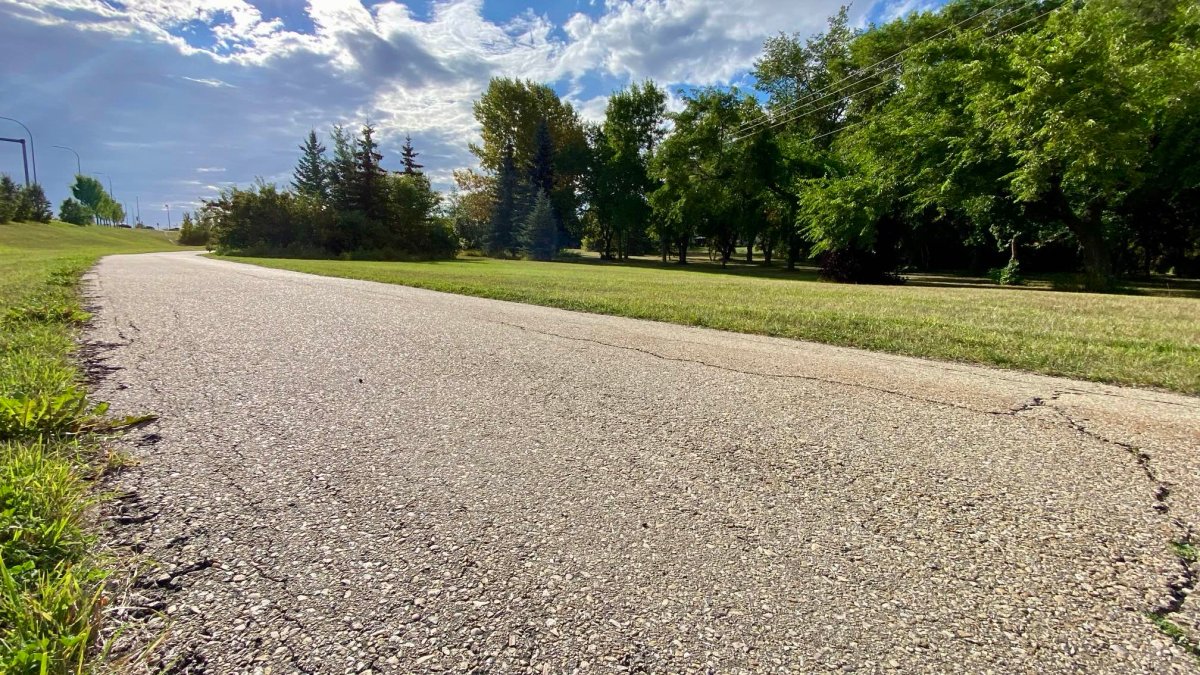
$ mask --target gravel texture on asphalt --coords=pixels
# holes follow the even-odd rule
[[[115,478],[108,539],[132,571],[106,611],[118,669],[200,673],[485,672],[1194,672],[1200,661],[1153,624],[1153,611],[1200,637],[1192,593],[1197,571],[1171,544],[1190,541],[1200,520],[1200,401],[1191,397],[452,295],[376,283],[318,277],[174,253],[104,258],[88,282],[98,315],[88,336],[99,396],[121,413],[157,412],[162,416],[123,441],[138,462]]]

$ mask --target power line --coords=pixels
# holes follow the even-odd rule
[[[889,69],[902,65],[898,62],[873,72],[868,72],[916,48],[966,24],[983,15],[1003,6],[1008,0],[1002,0],[897,52],[866,67],[863,72],[854,73],[810,94],[808,98],[785,105],[774,114],[777,117],[790,115],[795,109],[812,105],[844,91]],[[756,127],[770,122],[769,117],[742,124],[732,132],[739,140]],[[1000,16],[1007,16],[1022,10],[1040,0],[1026,0],[1020,6],[1010,10]],[[844,87],[832,91],[828,90],[857,77],[859,79]],[[814,99],[823,92],[827,93]]]
[[[888,83],[897,81],[902,78],[903,74],[898,74],[873,86],[851,94],[821,108],[816,110],[800,111],[783,119],[770,123],[766,127],[741,133],[729,142],[733,143],[743,140],[761,131],[768,130],[799,119],[807,115],[820,111],[849,100],[855,96]],[[984,39],[984,42],[995,39],[1020,28],[1041,18],[1062,7],[1062,6],[1052,8]],[[816,136],[808,141],[815,140],[832,134],[839,130]],[[841,128],[847,128],[858,124],[852,124]],[[1014,10],[1010,14],[1020,10]],[[901,64],[894,64],[893,67]]]
[[[796,101],[786,105],[776,112],[777,116],[790,114],[791,110],[816,103],[848,89],[888,69],[901,65],[897,63],[875,72],[855,73],[847,76],[823,88],[811,93],[805,101]],[[960,27],[984,14],[1000,7],[1010,0],[1003,0],[982,10],[965,19],[905,48],[865,68],[864,71],[870,71],[916,48],[941,36],[950,31]],[[770,120],[764,119],[744,124],[733,132],[738,135],[744,134],[755,126],[763,124]],[[856,77],[860,78],[856,81],[839,89],[832,91],[828,90]],[[1038,0],[1026,0],[1022,6],[1010,11],[1009,14],[1021,10]],[[817,98],[812,98],[823,92],[828,92]]]

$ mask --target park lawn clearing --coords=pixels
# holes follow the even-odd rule
[[[1091,294],[993,286],[961,287],[934,285],[871,286],[822,282],[809,273],[745,267],[728,270],[702,263],[682,267],[641,263],[541,262],[464,257],[449,261],[389,262],[228,257],[240,262],[321,275],[384,282],[460,294],[746,333],[776,336],[920,357],[981,364],[1094,381],[1165,389],[1200,395],[1200,298]]]
[[[98,439],[120,423],[104,419],[105,405],[91,400],[75,356],[77,332],[89,316],[82,308],[77,288],[80,277],[103,255],[179,249],[162,232],[54,223],[0,223],[0,672],[13,674],[82,672],[93,650],[106,566],[95,553],[91,509],[97,499],[92,485],[111,462]]]

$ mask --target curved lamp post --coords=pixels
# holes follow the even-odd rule
[[[71,152],[75,155],[77,162],[77,175],[82,175],[81,166],[81,162],[80,157],[78,152],[71,148],[66,146],[56,145],[52,145],[53,148],[63,149]]]
[[[36,153],[34,149],[34,142],[33,135],[29,128],[26,125],[15,118],[0,116],[0,119],[11,121],[16,123],[23,127],[29,137],[30,145],[30,154],[32,159],[33,177],[33,182],[38,184],[36,160]]]

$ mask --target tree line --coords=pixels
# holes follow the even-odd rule
[[[99,180],[89,176],[77,175],[70,187],[73,196],[65,199],[60,206],[59,217],[61,221],[77,225],[100,224],[113,224],[124,222],[126,215],[123,207],[112,198]],[[7,175],[0,175],[0,223],[14,221],[20,222],[27,221],[49,223],[53,217],[52,206],[40,184],[34,183],[24,187],[19,186]]]
[[[610,259],[651,252],[686,263],[690,249],[702,245],[726,263],[738,252],[793,266],[812,257],[830,278],[887,283],[904,269],[996,269],[1002,280],[1017,281],[1021,264],[1035,271],[1084,271],[1089,287],[1104,287],[1114,275],[1159,272],[1200,275],[1200,62],[1200,8],[1185,0],[1081,0],[1075,1],[955,0],[938,12],[915,14],[860,31],[850,28],[846,8],[830,19],[828,30],[812,38],[783,34],[769,39],[753,70],[757,92],[707,87],[683,92],[683,110],[667,114],[665,93],[651,82],[636,84],[610,97],[603,122],[587,125],[545,85],[512,79],[494,79],[475,107],[483,142],[472,147],[483,172],[458,171],[449,214],[463,243],[503,256],[520,252],[517,232],[544,193],[552,208],[560,245],[581,244]]]
[[[65,222],[80,225],[95,224],[112,225],[124,223],[127,215],[124,208],[104,187],[101,181],[94,177],[78,174],[70,187],[72,196],[65,199],[60,206],[60,219]]]
[[[261,181],[248,188],[229,188],[202,204],[189,231],[206,232],[219,252],[311,256],[328,255],[384,259],[451,256],[459,249],[456,237],[444,218],[439,217],[440,195],[433,190],[417,159],[419,155],[408,138],[401,155],[401,170],[386,171],[373,126],[366,125],[355,135],[340,125],[331,129],[332,152],[328,151],[315,131],[311,131],[300,148],[301,154],[290,186],[283,188]]]
[[[459,246],[502,257],[553,258],[562,248],[585,247],[610,260],[648,254],[685,264],[698,248],[728,264],[735,256],[791,267],[813,259],[830,279],[888,283],[909,269],[990,270],[1003,282],[1018,282],[1023,271],[1083,273],[1089,288],[1104,288],[1114,276],[1153,273],[1200,275],[1200,27],[1200,5],[1186,0],[954,0],[938,12],[916,13],[859,31],[851,27],[844,7],[816,37],[784,33],[768,39],[753,69],[755,91],[710,87],[680,91],[681,109],[668,113],[666,92],[652,82],[635,83],[609,97],[603,120],[589,124],[547,85],[520,79],[494,78],[474,106],[481,139],[469,146],[480,168],[454,172],[455,189],[443,198],[432,190],[408,141],[397,172],[384,171],[370,125],[354,136],[335,126],[332,153],[310,132],[289,189],[260,183],[247,190],[229,189],[196,215],[221,248],[400,257],[452,255]]]
[[[30,221],[49,223],[52,217],[51,205],[40,185],[35,183],[25,186],[19,186],[9,175],[0,175],[0,223]]]

